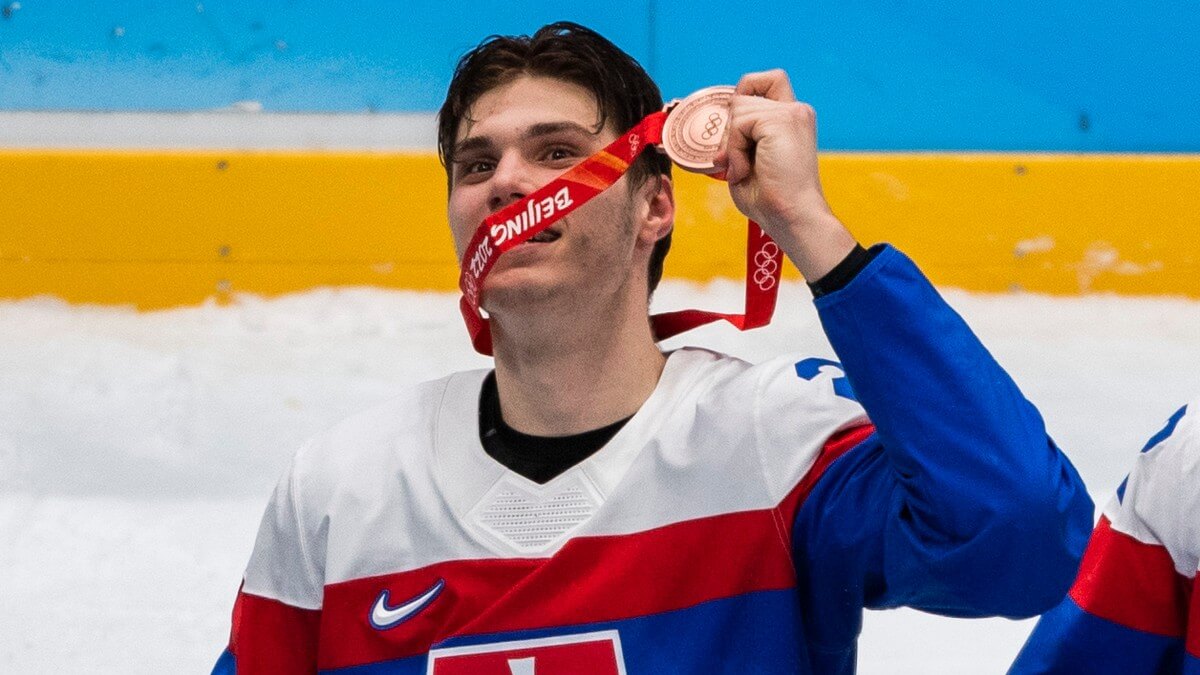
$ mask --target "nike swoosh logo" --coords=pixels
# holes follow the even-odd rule
[[[439,579],[433,586],[419,595],[395,607],[389,607],[389,590],[383,590],[377,598],[372,608],[369,618],[372,627],[378,630],[388,630],[411,618],[424,609],[436,599],[446,585],[444,579]]]

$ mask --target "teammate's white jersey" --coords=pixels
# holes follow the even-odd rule
[[[1013,673],[1162,674],[1200,675],[1200,446],[1200,399],[1174,413],[1164,428],[1146,443],[1128,476],[1105,509],[1091,539],[1074,586],[1062,604],[1042,618],[1014,666]]]

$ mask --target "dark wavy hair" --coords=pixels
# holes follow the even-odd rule
[[[523,75],[545,76],[578,85],[594,95],[600,116],[598,130],[610,125],[619,133],[623,133],[649,114],[662,108],[663,100],[657,86],[637,61],[595,31],[571,22],[557,22],[542,27],[531,36],[490,36],[460,58],[444,102],[438,114],[438,154],[447,172],[448,183],[452,182],[453,151],[461,121],[468,115],[471,107],[482,95]],[[632,185],[639,185],[653,176],[670,175],[671,161],[660,152],[646,151],[630,167],[628,174]],[[662,276],[663,263],[671,244],[669,233],[656,243],[649,264],[649,291],[653,292]]]

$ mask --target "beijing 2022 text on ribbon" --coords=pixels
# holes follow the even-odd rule
[[[480,308],[481,294],[485,277],[502,254],[536,235],[616,183],[640,154],[650,148],[662,148],[675,164],[686,170],[720,177],[712,161],[720,148],[729,118],[729,103],[734,93],[734,87],[721,86],[705,88],[646,117],[614,142],[529,195],[489,215],[477,229],[461,260],[460,288],[463,294],[460,307],[475,349],[481,354],[492,355],[490,324]],[[651,319],[656,338],[661,340],[717,320],[725,320],[742,330],[768,325],[775,310],[782,265],[782,252],[773,240],[753,221],[748,221],[745,306],[744,314],[729,314],[689,309],[653,315]]]

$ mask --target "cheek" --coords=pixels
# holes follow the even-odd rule
[[[592,268],[617,269],[625,265],[635,249],[633,219],[626,203],[614,202],[589,203],[586,208],[591,209],[586,218],[573,222],[568,218],[576,244],[583,252],[577,261],[581,266]]]
[[[470,200],[464,199],[462,195],[452,195],[447,205],[447,216],[457,255],[461,258],[467,245],[483,218],[475,215],[476,209],[470,208]]]

